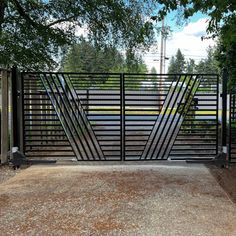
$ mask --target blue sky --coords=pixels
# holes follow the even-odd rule
[[[186,59],[193,58],[197,64],[201,59],[206,58],[207,52],[207,47],[215,45],[215,41],[211,39],[202,41],[201,37],[207,35],[206,31],[207,23],[207,19],[208,20],[207,16],[201,13],[197,13],[186,22],[180,25],[176,21],[176,13],[172,12],[166,17],[165,21],[167,25],[171,27],[172,33],[168,38],[166,44],[166,56],[169,58],[175,55],[178,49],[179,48],[184,55]],[[149,69],[154,66],[159,73],[160,44],[160,37],[158,40],[158,45],[145,54],[143,58]],[[167,59],[166,64],[166,72],[167,70],[169,61]]]
[[[176,18],[176,13],[175,11],[171,13],[166,17],[166,21],[167,23],[171,28],[172,30],[176,32],[181,31],[184,27],[184,25],[180,26],[181,25],[177,25]],[[207,15],[200,13],[196,13],[188,20],[189,24],[190,22],[194,23],[192,22],[197,22],[198,20],[203,18],[207,18]]]

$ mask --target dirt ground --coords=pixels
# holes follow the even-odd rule
[[[20,173],[21,169],[13,170],[13,168],[8,166],[9,165],[0,165],[0,184],[4,182],[13,177],[19,173]]]
[[[223,172],[213,168],[209,169],[202,165],[181,165],[177,166],[153,165],[138,166],[133,165],[107,166],[65,166],[58,165],[54,166],[34,166],[19,172],[13,177],[6,179],[0,185],[0,235],[135,235],[189,236],[194,235],[215,236],[236,236],[236,206],[226,192],[217,182],[215,176],[223,187]]]
[[[220,185],[225,191],[233,202],[236,204],[236,165],[234,164],[228,168],[220,168],[212,166],[208,166],[209,169],[211,173],[215,178]]]

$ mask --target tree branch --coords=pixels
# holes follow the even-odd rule
[[[59,19],[47,25],[47,27],[51,27],[55,25],[60,23],[69,21],[75,18],[75,16],[72,16],[67,18],[61,19]]]
[[[72,19],[76,17],[75,16],[71,16],[63,19],[59,19],[53,22],[48,24],[49,25],[41,25],[32,19],[31,18],[25,11],[23,7],[21,5],[18,0],[12,0],[13,3],[17,9],[18,13],[28,22],[33,26],[36,27],[43,26],[49,28],[55,25],[60,23],[65,22],[72,20]]]
[[[19,14],[28,22],[33,26],[36,27],[40,26],[39,25],[38,23],[31,19],[31,17],[27,14],[26,13],[24,9],[21,5],[17,0],[11,0],[12,2],[15,6]]]

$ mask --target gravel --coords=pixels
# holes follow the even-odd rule
[[[185,236],[197,235],[210,236],[236,236],[236,206],[217,182],[209,170],[204,165],[180,166],[148,165],[141,166],[135,165],[74,166],[66,166],[33,166],[23,171],[0,185],[0,235],[98,235],[110,235]]]
[[[15,170],[11,167],[6,165],[0,165],[0,184],[4,182],[18,174],[20,171],[20,169]]]

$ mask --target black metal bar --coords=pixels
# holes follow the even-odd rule
[[[91,127],[91,131],[94,137],[92,137],[92,136],[88,129],[89,120],[87,121],[88,123],[87,125],[86,123],[83,116],[81,111],[80,110],[78,105],[75,100],[71,90],[70,89],[68,82],[67,83],[66,79],[64,75],[62,75],[66,84],[73,99],[75,105],[77,109],[82,121],[89,136],[90,140],[91,141],[93,146],[94,146],[95,150],[98,155],[99,159],[103,158],[101,157],[98,149],[99,148],[99,144],[97,140],[96,139],[97,143],[97,146],[94,142],[96,138],[96,136],[92,128]],[[68,75],[69,82],[70,80],[71,88],[72,89],[73,89],[75,94],[76,94],[78,101],[82,108],[82,104],[80,104],[80,100],[78,99],[80,99],[76,93],[76,90],[74,88],[72,81],[71,81],[69,76]],[[105,157],[103,152],[101,149],[102,156],[104,156],[105,159]],[[86,115],[86,118],[87,120],[87,116]],[[83,110],[85,110],[84,108]],[[88,115],[90,114],[86,114]]]
[[[227,69],[224,68],[223,70],[222,81],[222,155],[223,153],[225,160],[227,157],[227,92],[228,74]]]
[[[154,148],[151,152],[150,159],[152,159],[153,153],[157,146],[160,139],[165,128],[167,122],[164,122],[164,124],[162,124],[167,111],[168,111],[169,106],[171,103],[172,98],[175,93],[176,90],[180,81],[181,77],[182,76],[179,76],[175,85],[174,89],[170,95],[170,97],[165,108],[160,121],[159,122],[158,126],[154,134],[154,136],[151,142],[151,144],[148,149],[148,153],[147,151],[145,158],[146,159],[150,151],[157,134],[159,132],[160,128],[161,125],[165,125],[164,126],[161,131],[161,133],[158,138],[156,144]],[[174,102],[171,108],[171,112],[172,111],[174,104]],[[171,87],[169,91],[170,93],[171,91]],[[157,123],[158,121],[158,117],[156,121]],[[175,81],[172,81],[172,85],[173,83]],[[167,98],[165,99],[168,99],[168,95]],[[154,125],[153,129],[155,127]],[[169,119],[169,114],[168,117]],[[186,80],[186,77],[185,78]]]
[[[197,81],[198,77],[197,75],[193,83],[193,85],[192,85],[188,95],[187,96],[186,101],[184,105],[176,123],[175,123],[173,131],[172,130],[171,135],[172,137],[176,129],[178,124],[181,117],[182,116],[184,116],[183,119],[185,118],[186,114],[184,114],[184,109],[186,105],[186,104],[189,100],[191,96],[191,94]],[[174,136],[172,147],[174,143],[176,138],[177,138],[178,134],[175,138]],[[170,145],[170,141],[169,139],[167,146],[168,147]],[[167,148],[166,149],[164,152],[164,156],[167,150]],[[179,106],[178,105],[177,111],[179,110]],[[185,87],[188,87],[189,83],[188,85]],[[182,97],[181,102],[183,98],[184,97]],[[191,106],[191,102],[192,102],[191,100],[190,104]],[[191,79],[193,78],[192,76]],[[180,129],[181,131],[181,128]]]
[[[12,108],[13,130],[13,146],[19,147],[18,130],[18,121],[17,117],[18,111],[18,101],[17,80],[17,68],[13,66],[11,75],[12,89]]]
[[[95,157],[92,151],[85,134],[83,128],[81,127],[74,109],[68,97],[66,92],[67,92],[62,84],[62,83],[58,75],[56,75],[57,81],[58,81],[62,90],[64,94],[65,99],[65,101],[62,95],[61,92],[59,96],[60,96],[62,100],[64,105],[66,105],[65,102],[66,99],[66,102],[71,110],[78,126],[82,134],[83,138],[84,139],[90,153],[94,160],[95,158]],[[80,134],[78,132],[76,128],[76,126],[74,126],[76,133],[81,143],[83,148],[85,151],[87,155],[87,157],[89,156],[86,148],[81,138],[80,139]],[[70,88],[71,87],[67,86],[68,92],[70,93],[71,97],[71,99],[74,99],[73,95],[70,90]],[[60,91],[54,80],[53,81],[55,86],[59,94]],[[66,84],[66,82],[64,76],[63,78]],[[83,120],[83,118],[81,115],[81,119]],[[86,128],[87,128],[86,124],[84,124]],[[68,113],[68,109],[66,107],[67,111]],[[69,112],[68,115],[70,116]],[[74,123],[73,120],[72,122]]]
[[[125,109],[126,105],[125,100],[125,77],[123,73],[120,75],[121,85],[121,133],[122,131],[121,140],[121,149],[122,151],[121,160],[124,161],[126,160],[126,139],[126,129],[125,122],[126,116]]]
[[[162,131],[163,132],[165,130],[166,126],[168,123],[170,116],[173,116],[171,121],[172,121],[170,125],[168,127],[167,125],[167,130],[164,136],[164,138],[161,143],[161,149],[160,147],[157,154],[157,158],[158,158],[160,153],[162,150],[164,143],[165,145],[166,139],[168,136],[169,131],[170,133],[170,128],[172,127],[172,123],[173,124],[178,110],[180,106],[181,103],[182,105],[182,102],[186,93],[188,90],[189,85],[191,81],[192,77],[190,77],[188,82],[184,90],[180,99],[179,104],[177,104],[177,108],[174,113],[174,116],[171,114],[173,109],[177,102],[179,97],[179,93],[175,98],[175,99],[171,108],[170,114],[167,119],[166,122],[165,126]],[[168,141],[167,145],[165,147],[164,151],[164,155],[162,155],[161,159],[163,159],[168,147],[171,140],[171,137]],[[181,92],[183,87],[183,86],[187,78],[188,77],[185,77],[179,89]],[[176,125],[175,128],[174,128],[171,136],[173,135],[179,121],[178,119],[178,122],[175,122]],[[155,146],[154,153],[156,149],[156,147]],[[160,136],[161,138],[162,134],[162,132]],[[184,110],[184,108],[181,109]],[[187,100],[185,103],[186,104]]]
[[[46,79],[48,86],[50,89],[58,107],[59,107],[60,113],[61,113],[64,120],[71,136],[76,147],[78,152],[79,152],[81,158],[83,159],[83,155],[82,154],[74,137],[73,132],[72,132],[65,116],[62,110],[58,101],[51,85],[49,81],[48,82],[47,74],[43,73],[42,76]],[[44,82],[42,78],[40,77],[42,81],[42,82],[44,85],[44,86],[47,93],[47,89],[46,84],[44,84]],[[70,140],[70,138],[65,129],[65,133],[67,136],[68,140]],[[55,110],[56,113],[56,106],[55,108],[52,100],[51,102]],[[50,97],[50,95],[48,92],[48,96]],[[74,150],[74,152],[76,156],[76,152]],[[60,119],[59,115],[58,118]],[[78,159],[77,155],[76,158]],[[70,115],[69,118],[71,118]],[[65,128],[66,130],[66,127]]]
[[[25,88],[24,87],[24,83],[25,79],[22,73],[21,74],[20,78],[21,82],[20,80],[21,88],[21,102],[22,118],[22,127],[23,125],[22,129],[23,127],[22,137],[23,141],[22,139],[22,151],[21,149],[22,153],[26,154],[25,153],[25,134],[26,136],[25,127],[25,117],[24,102],[25,102],[24,95],[25,91],[24,93]]]
[[[79,134],[73,121],[67,106],[59,89],[57,84],[56,83],[54,79],[55,77],[53,78],[52,74],[49,74],[51,79],[52,83],[56,89],[57,92],[60,97],[62,102],[65,109],[63,112],[65,113],[66,110],[67,116],[68,118],[69,116],[70,123],[73,127],[75,131],[79,142],[83,150],[86,155],[86,159],[87,157],[89,160],[89,155],[86,148],[85,149],[84,144]],[[80,151],[80,147],[77,144],[77,140],[74,138],[75,142],[79,152],[80,153],[82,154]],[[66,92],[63,88],[64,95],[65,93],[65,98],[69,98],[66,96]],[[54,94],[54,91],[52,87],[52,91]],[[67,99],[67,103],[70,104],[68,100]],[[72,132],[72,136],[74,137],[73,133],[73,130]],[[74,112],[73,108],[72,107],[72,112]],[[60,84],[62,88],[64,87]],[[92,156],[94,155],[91,152]],[[47,75],[44,76],[47,77]],[[75,113],[74,115],[76,116]],[[82,155],[81,157],[82,159]],[[60,80],[59,81],[60,83]]]
[[[235,122],[236,114],[236,96],[234,90],[230,95],[230,108],[229,131],[229,161],[231,164],[235,164],[236,156],[236,131],[235,127],[236,121]]]

